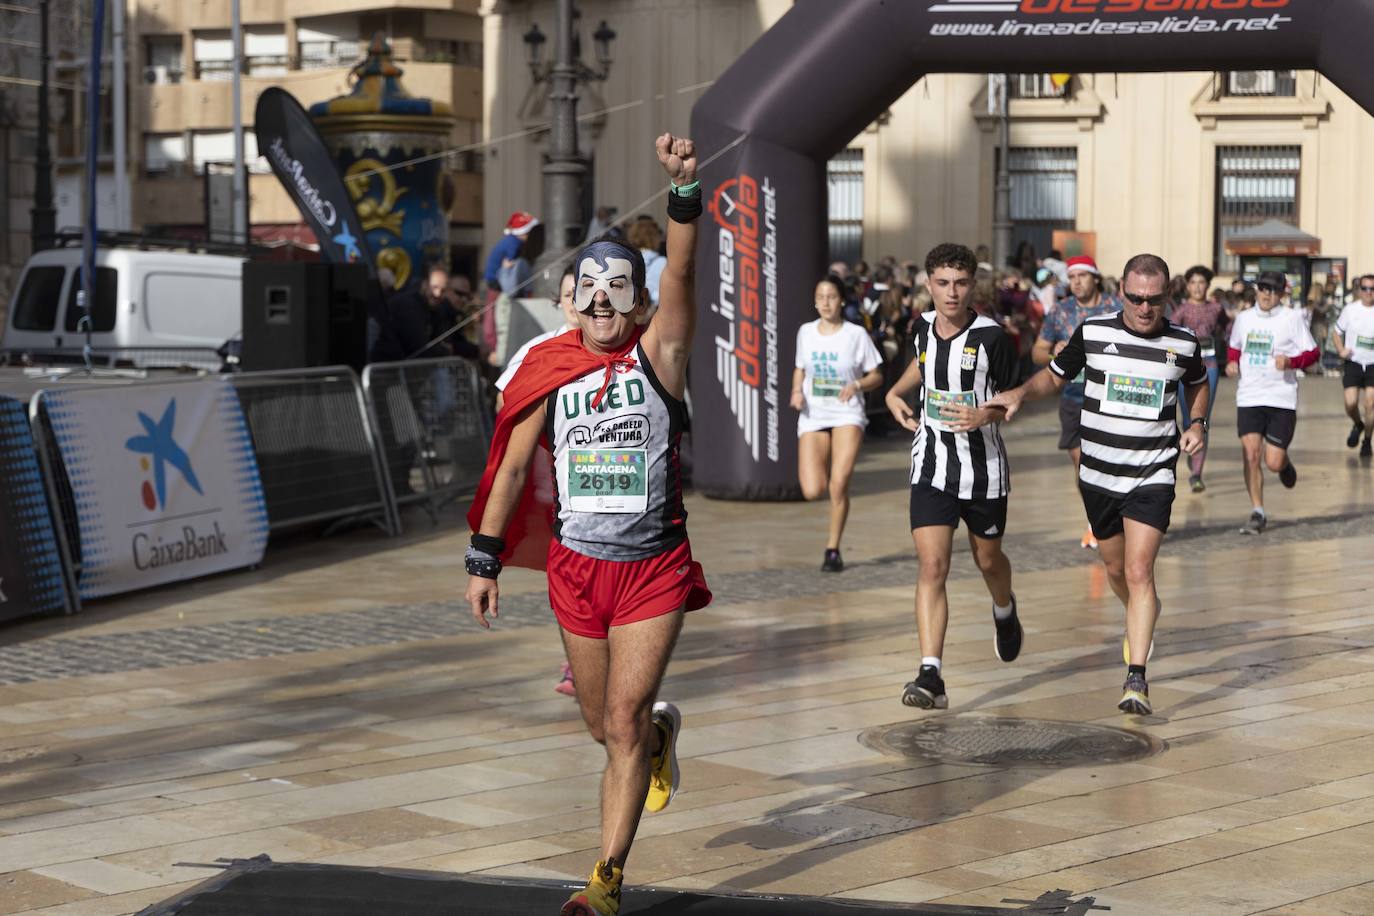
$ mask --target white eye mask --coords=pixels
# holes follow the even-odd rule
[[[633,285],[633,266],[630,260],[614,257],[605,259],[606,269],[602,269],[594,258],[586,257],[579,264],[574,295],[574,308],[579,312],[588,312],[593,309],[595,293],[600,290],[606,293],[609,304],[617,313],[627,314],[634,310],[636,303],[636,291]]]

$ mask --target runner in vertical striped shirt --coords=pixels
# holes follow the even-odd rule
[[[902,703],[921,708],[946,708],[948,704],[940,665],[949,612],[946,586],[955,530],[961,517],[969,529],[970,547],[993,600],[996,655],[1007,663],[1016,658],[1024,638],[1011,585],[1011,566],[1000,545],[1006,524],[1009,472],[1005,448],[996,426],[1003,413],[986,406],[989,399],[1015,382],[1016,355],[998,323],[976,314],[971,307],[976,257],[966,246],[943,244],[932,250],[926,259],[927,285],[936,309],[917,320],[915,359],[887,394],[886,403],[896,420],[915,435],[912,451],[910,523],[920,565],[915,608],[923,658],[916,678],[904,686]],[[919,409],[914,414],[904,398],[911,392],[918,392]]]
[[[1154,563],[1170,519],[1179,451],[1194,455],[1204,442],[1209,394],[1198,343],[1191,331],[1171,324],[1163,317],[1169,281],[1168,265],[1158,256],[1143,254],[1130,258],[1123,271],[1122,289],[1127,306],[1118,314],[1087,319],[1052,363],[1021,387],[995,397],[988,406],[1003,406],[1011,419],[1024,400],[1044,397],[1057,391],[1082,370],[1086,370],[1085,398],[1081,415],[1083,453],[1079,471],[1079,488],[1112,588],[1125,607],[1127,639],[1122,649],[1129,669],[1118,709],[1141,716],[1151,713],[1145,669],[1160,608],[1154,584]],[[1174,418],[1181,385],[1192,422],[1180,437]]]

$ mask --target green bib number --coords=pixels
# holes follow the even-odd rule
[[[633,513],[647,511],[647,451],[643,449],[570,449],[566,455],[569,505],[573,511],[600,513]]]
[[[1357,336],[1355,343],[1356,348],[1363,349],[1374,350],[1374,337]]]
[[[1273,365],[1273,340],[1271,334],[1258,332],[1249,332],[1246,337],[1244,350],[1246,365],[1258,367]]]
[[[1162,379],[1136,375],[1108,373],[1106,377],[1105,396],[1101,403],[1102,412],[1115,415],[1143,419],[1158,419],[1163,408],[1166,382]]]
[[[822,398],[838,398],[843,388],[843,382],[835,378],[824,378],[813,375],[811,389],[811,397]]]
[[[928,424],[942,431],[948,431],[945,418],[941,413],[942,406],[947,404],[973,407],[977,406],[976,396],[974,392],[957,391],[941,391],[936,389],[926,388],[925,413]]]

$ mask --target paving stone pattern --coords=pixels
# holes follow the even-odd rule
[[[451,600],[352,611],[276,617],[83,637],[57,638],[0,646],[0,685],[52,679],[427,640],[470,632],[473,626],[465,604]],[[912,586],[916,561],[908,554],[895,554],[851,565],[839,575],[806,569],[763,569],[707,576],[718,602],[744,602],[793,598],[802,599],[861,589]],[[1047,541],[1009,535],[1005,546],[1016,570],[1030,573],[1097,563],[1096,554],[1079,548],[1077,541]],[[1367,533],[1368,519],[1364,513],[1346,513],[1273,524],[1256,544],[1334,539]],[[499,625],[504,628],[552,624],[552,616],[542,591],[503,598]],[[1170,533],[1165,551],[1187,542],[1189,551],[1200,544],[1234,547],[1243,542],[1236,525],[1177,528]],[[950,578],[970,578],[978,575],[966,551],[956,550]]]

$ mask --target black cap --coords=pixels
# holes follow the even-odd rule
[[[1259,285],[1262,284],[1275,287],[1279,292],[1283,292],[1287,290],[1288,286],[1288,281],[1286,275],[1281,272],[1275,271],[1264,271],[1259,274],[1255,284]]]

